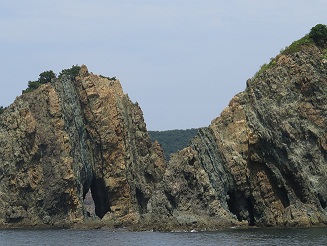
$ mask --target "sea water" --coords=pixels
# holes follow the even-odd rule
[[[81,246],[85,245],[90,246],[94,245],[103,246],[125,246],[130,245],[137,246],[170,245],[174,246],[185,245],[189,246],[228,245],[276,245],[280,246],[285,245],[291,246],[292,245],[327,245],[327,228],[282,228],[278,229],[231,229],[212,232],[172,232],[168,233],[158,232],[141,232],[113,231],[101,229],[99,230],[20,230],[0,230],[0,245],[9,246],[14,245],[41,246],[39,245],[59,246],[64,245],[77,246]]]

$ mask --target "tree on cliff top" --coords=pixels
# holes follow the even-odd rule
[[[326,45],[327,41],[327,26],[322,24],[317,24],[316,26],[311,28],[311,30],[309,34],[309,37],[318,45]]]
[[[59,79],[60,78],[64,75],[69,76],[67,77],[71,79],[72,80],[74,80],[78,75],[81,68],[81,67],[77,65],[73,65],[70,69],[63,69],[59,75]]]
[[[26,93],[33,91],[43,84],[45,84],[50,83],[52,79],[56,78],[56,77],[55,73],[51,70],[43,72],[39,75],[39,76],[38,80],[34,81],[29,81],[28,83],[28,87],[27,89],[22,91],[23,94]]]
[[[51,80],[56,78],[56,74],[51,70],[47,71],[45,71],[40,74],[38,80],[34,81],[28,81],[28,87],[27,89],[22,91],[22,94],[30,92],[35,90],[43,84],[46,84],[51,82]],[[78,76],[81,67],[77,65],[73,65],[71,68],[67,69],[63,69],[59,75],[59,79],[60,78],[64,75],[66,75],[69,79],[74,80],[76,76]]]
[[[39,75],[39,77],[38,82],[42,84],[50,83],[53,78],[57,78],[56,77],[55,73],[51,70],[43,72]]]

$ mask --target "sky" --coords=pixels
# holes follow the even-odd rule
[[[76,65],[86,64],[91,73],[112,77],[116,76],[133,102],[138,102],[143,111],[148,130],[186,129],[208,126],[212,120],[218,116],[235,94],[245,89],[247,79],[252,78],[261,65],[269,62],[271,57],[278,55],[281,50],[306,34],[318,23],[327,24],[327,0],[276,0],[272,1],[254,0],[151,0],[46,0],[0,0],[0,105],[9,106],[27,85],[29,80],[37,80],[40,73],[52,69],[57,75],[63,69]]]

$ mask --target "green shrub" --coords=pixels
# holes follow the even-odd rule
[[[322,24],[317,24],[316,26],[311,28],[311,30],[309,34],[310,38],[318,45],[323,45],[327,43],[327,26]]]
[[[326,45],[327,41],[327,26],[322,24],[319,24],[314,27],[312,27],[310,33],[306,35],[302,38],[294,42],[289,46],[285,48],[286,49],[281,52],[283,54],[289,54],[297,52],[301,50],[304,46],[309,45],[314,43],[317,45],[321,46]]]
[[[261,66],[259,71],[256,73],[254,77],[257,77],[258,76],[265,71],[270,68],[277,64],[277,63],[276,59],[278,58],[270,58],[270,62],[269,64],[265,63]]]
[[[39,75],[39,77],[38,82],[42,84],[50,83],[52,79],[56,78],[56,74],[51,70],[43,72]]]
[[[29,81],[28,83],[28,87],[27,89],[22,91],[22,94],[24,94],[35,90],[43,84],[45,84],[50,83],[52,79],[56,78],[56,77],[55,73],[51,70],[43,72],[39,75],[39,77],[37,81]]]
[[[54,79],[56,78],[56,74],[51,70],[43,72],[39,75],[39,76],[38,80],[34,81],[29,81],[28,83],[28,87],[27,89],[22,91],[23,94],[36,90],[39,87],[44,84],[50,83],[52,79]],[[68,76],[69,79],[74,80],[78,75],[81,68],[81,67],[77,65],[73,65],[72,68],[68,69],[63,69],[59,75],[59,79],[60,78],[64,75]]]
[[[81,68],[81,67],[77,65],[73,65],[72,68],[68,69],[63,69],[59,75],[59,79],[60,78],[64,75],[66,75],[69,79],[74,80],[75,80],[75,79],[78,75]]]
[[[313,44],[313,41],[309,34],[304,36],[304,37],[298,40],[293,42],[290,46],[286,47],[285,48],[281,53],[282,54],[291,54],[300,51],[303,47],[304,46],[308,45]]]
[[[298,40],[293,42],[290,46],[285,47],[285,48],[280,50],[280,54],[288,55],[300,51],[305,47],[316,44],[317,45],[327,45],[327,26],[322,24],[319,24],[312,28],[311,29],[310,33],[306,35],[302,38]],[[277,64],[277,61],[280,56],[279,54],[276,58],[271,58],[270,64],[266,64],[266,63],[261,66],[259,71],[254,75],[254,79],[255,78],[257,77],[268,69],[272,67]],[[327,49],[325,49],[324,52],[324,56],[327,60]]]
[[[22,91],[23,94],[31,92],[35,90],[40,86],[43,85],[37,81],[29,81],[28,83],[28,87],[27,89]]]

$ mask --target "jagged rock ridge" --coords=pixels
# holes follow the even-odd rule
[[[87,68],[82,66],[79,76],[74,79],[64,76],[32,92],[22,95],[1,115],[0,126],[0,181],[0,224],[10,226],[68,226],[85,221],[87,216],[84,204],[84,198],[90,188],[95,204],[96,215],[101,218],[105,217],[107,221],[119,224],[137,221],[140,213],[144,208],[144,200],[149,199],[155,183],[160,181],[165,165],[162,151],[157,143],[152,143],[147,133],[141,109],[137,104],[133,104],[123,92],[118,80],[113,81],[88,73]]]
[[[95,205],[95,213],[101,220],[100,225],[131,226],[135,229],[145,229],[152,228],[160,230],[187,229],[215,229],[221,226],[239,225],[274,226],[306,226],[327,224],[327,188],[327,71],[326,46],[307,43],[297,50],[280,54],[270,64],[248,81],[246,90],[234,97],[220,116],[212,121],[209,127],[201,129],[188,147],[173,155],[168,164],[158,143],[152,144],[147,132],[140,107],[132,103],[123,92],[119,82],[90,74],[84,65],[75,79],[64,76],[18,98],[0,117],[0,225],[5,226],[66,226],[87,225],[88,215],[84,197],[92,194]]]
[[[257,74],[254,78],[247,81],[247,89],[235,96],[219,117],[213,120],[208,128],[203,128],[191,142],[189,147],[176,154],[169,163],[164,176],[162,191],[172,208],[172,223],[176,226],[182,224],[176,218],[182,213],[184,220],[189,217],[189,227],[196,226],[206,228],[217,225],[219,221],[212,223],[216,219],[237,225],[242,223],[259,226],[306,226],[326,224],[327,190],[327,75],[326,48],[312,44],[303,46],[298,52],[277,55],[271,67]]]

